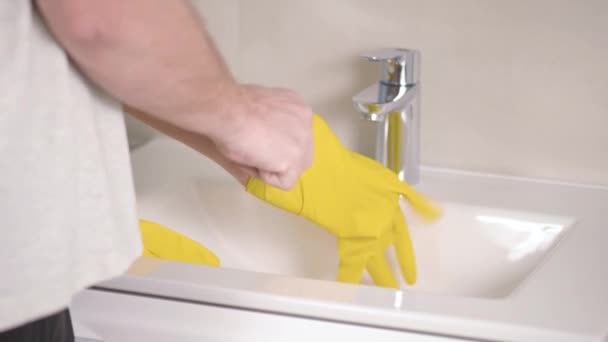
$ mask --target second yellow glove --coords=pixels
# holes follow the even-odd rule
[[[220,259],[211,251],[195,241],[177,232],[156,223],[145,220],[140,220],[140,230],[144,249],[143,256],[155,257],[160,259],[174,261],[214,266],[220,266]]]
[[[384,255],[385,249],[389,246],[394,246],[403,276],[409,285],[416,282],[416,268],[414,251],[406,224],[398,203],[400,194],[404,196],[418,213],[427,218],[437,218],[441,213],[429,201],[411,187],[397,178],[396,174],[375,161],[345,148],[320,116],[315,114],[313,121],[313,129],[315,148],[313,165],[302,174],[294,188],[287,192],[271,186],[256,178],[250,178],[247,185],[247,191],[259,198],[277,207],[302,216],[326,229],[338,237],[339,262],[337,281],[359,283],[365,268],[377,285],[397,288],[398,284]]]

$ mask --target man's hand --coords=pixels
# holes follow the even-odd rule
[[[256,176],[268,183],[281,189],[288,190],[294,185],[302,171],[306,170],[312,163],[313,154],[312,111],[295,92],[287,89],[271,88],[253,85],[245,85],[239,87],[232,103],[227,104],[231,116],[218,134],[211,137],[216,144],[219,151],[229,159],[238,164],[248,166],[257,170]]]
[[[402,195],[417,213],[428,219],[437,218],[441,213],[440,209],[413,188],[398,179],[396,174],[376,161],[345,148],[320,116],[313,116],[313,130],[316,147],[312,167],[303,172],[296,185],[289,192],[277,189],[254,177],[249,179],[246,190],[264,201],[284,210],[300,215],[326,229],[337,237],[340,262],[337,275],[339,281],[358,283],[365,269],[379,286],[398,287],[398,282],[385,257],[385,250],[390,246],[394,246],[404,280],[410,285],[416,282],[416,267],[414,251],[405,220],[399,206],[399,199]]]
[[[228,107],[220,110],[227,116],[224,125],[213,131],[212,135],[208,136],[178,127],[142,111],[126,106],[126,112],[164,133],[188,145],[216,162],[229,172],[244,185],[249,177],[256,177],[278,188],[289,190],[295,183],[301,173],[311,165],[313,156],[312,113],[295,92],[285,89],[269,88],[252,85],[244,85],[234,95],[224,97],[220,100],[223,104],[214,104],[203,107],[210,108]]]

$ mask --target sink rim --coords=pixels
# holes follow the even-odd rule
[[[173,264],[151,269],[147,275],[127,275],[107,284],[108,288],[129,288],[133,291],[165,292],[175,296],[175,286],[193,290],[184,296],[199,298],[201,302],[229,305],[243,309],[266,310],[321,319],[335,319],[356,324],[366,324],[378,327],[490,340],[498,336],[510,340],[601,341],[608,332],[602,317],[608,317],[608,307],[599,304],[608,301],[608,269],[586,267],[569,268],[565,277],[562,266],[577,263],[590,264],[599,259],[608,258],[608,250],[599,242],[608,240],[608,231],[604,227],[604,215],[608,201],[608,187],[600,185],[568,183],[422,166],[422,190],[442,198],[475,205],[482,201],[484,205],[531,210],[577,217],[576,227],[563,236],[552,251],[552,255],[543,262],[518,290],[517,295],[500,300],[460,297],[428,296],[421,293],[408,294],[406,303],[398,310],[393,309],[394,290],[360,286],[354,292],[349,285],[300,279],[285,285],[283,290],[295,289],[293,294],[265,289],[260,284],[272,283],[278,278],[268,274],[253,278],[249,271],[239,275],[257,287],[230,287],[220,272],[212,273],[215,279],[208,278],[195,282],[184,280],[175,285],[175,280],[164,279],[163,274],[167,269],[184,272],[188,265]],[[323,297],[328,285],[337,286],[336,293],[356,293],[349,299]],[[137,151],[145,151],[134,157],[135,163],[149,163],[157,157],[143,146]],[[578,282],[586,284],[585,292],[576,291]],[[475,191],[468,191],[471,184],[475,184]],[[500,196],[496,196],[496,189],[503,191]],[[584,249],[576,248],[583,243]],[[551,316],[545,313],[551,309]]]

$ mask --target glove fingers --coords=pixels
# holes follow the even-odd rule
[[[435,219],[439,217],[442,213],[441,209],[435,204],[428,199],[408,184],[406,182],[398,181],[398,192],[404,196],[415,211],[425,218],[430,219]]]
[[[415,283],[417,278],[415,254],[410,236],[405,219],[399,207],[397,209],[394,221],[394,228],[395,243],[394,241],[396,255],[404,278],[407,283],[411,285]]]
[[[383,254],[379,254],[372,257],[368,260],[366,268],[373,280],[376,285],[384,287],[398,288],[398,283],[384,255]]]
[[[365,267],[365,261],[361,259],[362,260],[347,260],[341,259],[340,262],[337,275],[337,280],[340,282],[359,284]]]
[[[144,247],[144,256],[150,256],[166,260],[214,266],[220,266],[220,260],[215,254],[203,246],[191,239],[177,232],[156,223],[144,220],[140,220],[140,230]]]

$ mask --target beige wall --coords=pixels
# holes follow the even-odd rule
[[[355,58],[360,52],[380,47],[404,47],[420,49],[422,53],[422,161],[429,165],[505,174],[591,183],[608,184],[608,1],[602,0],[516,0],[512,1],[490,0],[290,0],[197,0],[197,4],[223,52],[240,80],[292,87],[300,91],[314,109],[324,115],[346,144],[367,153],[372,150],[371,128],[359,120],[351,106],[350,98],[359,90],[375,81],[377,67]]]

